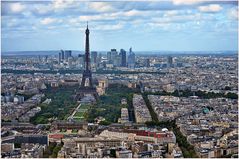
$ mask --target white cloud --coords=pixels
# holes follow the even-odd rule
[[[11,4],[10,5],[10,10],[14,13],[20,13],[21,12],[26,8],[23,4],[19,3],[13,3]]]
[[[54,1],[53,1],[52,5],[53,9],[61,9],[68,8],[76,6],[77,3],[78,5],[77,1],[71,0],[56,0]]]
[[[231,8],[228,12],[228,17],[231,19],[239,19],[238,14],[238,9],[234,8],[232,10]]]
[[[121,23],[117,23],[119,24],[109,25],[101,25],[94,27],[94,30],[118,30],[123,28],[125,26]]]
[[[71,18],[70,20],[69,18],[69,23],[73,24],[77,24],[79,21],[79,19],[77,18]]]
[[[168,28],[171,24],[167,23],[159,23],[151,22],[147,24],[152,28],[159,28],[159,27],[164,30],[167,30]]]
[[[38,12],[36,13],[42,14],[46,14],[52,11],[52,7],[49,5],[42,4],[38,4],[34,6],[34,9]]]
[[[28,3],[19,3],[14,11],[19,11],[25,8],[29,10],[27,14],[26,9],[20,13],[25,16],[19,20],[21,20],[21,24],[16,24],[16,22],[7,22],[9,23],[7,27],[13,27],[17,28],[17,25],[25,25],[24,23],[28,21],[30,25],[33,24],[41,24],[38,29],[42,29],[46,28],[51,29],[69,28],[76,29],[80,29],[85,30],[86,20],[92,25],[92,29],[101,30],[115,30],[122,29],[127,24],[131,27],[143,27],[147,25],[159,27],[172,25],[176,25],[180,26],[184,24],[189,24],[193,23],[201,25],[202,22],[207,22],[214,19],[220,19],[214,14],[204,14],[199,12],[195,12],[195,7],[204,12],[215,12],[222,9],[223,4],[219,5],[218,4],[206,5],[205,6],[201,4],[196,6],[192,9],[192,6],[176,6],[170,10],[162,10],[160,9],[150,10],[143,8],[144,4],[142,4],[142,9],[136,7],[135,4],[130,3],[126,4],[131,7],[123,10],[119,9],[120,7],[123,8],[123,3],[117,10],[117,6],[115,3],[103,2],[82,2],[76,3],[72,1],[65,1],[61,0],[59,1],[52,1],[45,3],[38,3],[34,4]],[[179,5],[180,4],[184,5],[189,4],[199,3],[199,1],[195,2],[195,1],[184,0],[182,1],[178,0],[174,0],[175,4]],[[231,10],[225,6],[226,13],[228,13],[228,16],[236,18],[237,17],[237,9]],[[30,11],[33,12],[29,19],[29,13]],[[157,7],[158,3],[152,3]],[[11,14],[15,16],[19,14]],[[66,23],[70,26],[65,26]],[[181,9],[176,9],[178,7]]]
[[[173,10],[169,11],[165,11],[164,15],[162,16],[168,17],[177,15],[179,12],[176,10]]]
[[[92,21],[107,20],[114,20],[115,18],[116,17],[111,14],[99,14],[101,15],[97,15],[85,16],[79,16],[78,20],[81,21]]]
[[[137,19],[132,21],[131,22],[131,23],[133,26],[134,27],[141,24],[145,23],[145,20],[143,19]]]
[[[135,10],[131,10],[129,11],[124,13],[125,16],[138,16],[143,15],[143,12]]]
[[[81,9],[79,4],[81,3],[79,1],[67,0],[55,0],[50,3],[46,3],[36,4],[31,7],[33,7],[33,11],[37,12],[37,13],[42,15],[47,14],[55,14],[57,12],[67,12],[66,9],[79,8]]]
[[[6,22],[4,21],[6,20],[2,20],[2,24],[6,25],[6,26],[11,28],[16,27],[18,27],[20,23],[19,20],[18,20],[14,18],[12,19],[11,19]]]
[[[77,17],[70,18],[68,21],[73,24],[77,24],[81,22],[90,21],[108,21],[112,20],[117,21],[131,20],[140,19],[144,19],[146,17],[150,17],[158,14],[159,13],[161,12],[157,11],[145,11],[131,10],[129,11],[124,12],[120,11],[121,12],[104,13],[93,15],[81,15]]]
[[[173,4],[176,5],[191,5],[196,4],[202,2],[202,0],[172,0]]]
[[[129,10],[131,11],[122,12],[118,12],[118,16],[121,17],[121,16],[132,17],[147,17],[145,16],[150,17],[154,15],[156,15],[161,12],[157,11],[145,11],[133,10]]]
[[[44,25],[52,24],[53,23],[57,22],[57,19],[51,18],[45,18],[41,20],[40,23]]]
[[[211,4],[207,6],[200,6],[198,7],[199,11],[204,12],[218,12],[222,10],[223,8],[218,4]]]
[[[203,20],[203,19],[200,13],[196,13],[198,14],[182,15],[175,15],[168,17],[169,16],[159,17],[155,18],[157,17],[152,18],[152,22],[159,23],[181,23],[185,22],[184,23],[197,20]]]
[[[79,14],[84,13],[104,13],[111,12],[115,11],[115,9],[110,3],[104,2],[85,2],[73,0],[55,0],[47,4],[36,4],[34,7],[35,11],[40,14],[44,15],[45,14],[60,13],[64,14],[65,13],[71,13],[75,14],[75,13]]]
[[[103,12],[110,12],[115,10],[112,5],[106,2],[90,2],[89,5],[89,9],[94,11]]]

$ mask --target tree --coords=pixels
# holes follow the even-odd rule
[[[231,87],[227,86],[226,85],[224,89],[227,90],[231,90]]]

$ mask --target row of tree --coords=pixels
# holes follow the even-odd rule
[[[175,90],[175,91],[171,93],[169,92],[164,91],[160,92],[153,93],[149,92],[145,92],[144,95],[150,95],[148,94],[159,95],[169,95],[179,97],[187,97],[194,96],[194,95],[199,97],[200,98],[210,99],[211,98],[223,98],[221,97],[232,99],[238,99],[238,95],[234,93],[229,92],[229,93],[226,94],[222,93],[207,92],[203,91],[196,91],[194,92],[190,90]]]
[[[142,95],[149,110],[152,118],[152,121],[149,121],[145,123],[148,127],[166,128],[174,132],[175,136],[176,136],[176,140],[183,153],[183,156],[187,158],[196,158],[197,156],[193,146],[188,143],[186,137],[182,135],[179,128],[177,127],[176,122],[175,120],[171,121],[159,121],[157,115],[153,109],[150,102],[149,101],[147,97],[148,94],[146,93],[142,94]]]
[[[54,74],[58,73],[63,74],[70,73],[79,74],[83,73],[83,70],[75,69],[69,69],[53,70],[19,70],[5,69],[1,69],[2,73],[6,73],[23,74],[32,74],[37,73]],[[164,74],[166,73],[158,72],[150,72],[146,71],[142,72],[136,71],[128,71],[112,70],[104,70],[100,69],[102,70],[97,70],[97,71],[93,73],[96,74],[137,74],[141,73],[152,74]]]
[[[77,87],[75,86],[61,86],[57,88],[53,88],[49,86],[48,86],[46,90],[44,90],[45,98],[48,98],[52,100],[53,101],[49,104],[40,104],[41,109],[42,110],[29,120],[31,121],[30,122],[34,124],[44,124],[48,123],[50,118],[56,118],[60,120],[62,120],[66,118],[66,116],[70,114],[77,105],[77,101],[73,100],[72,94],[73,95],[76,88],[77,90]]]

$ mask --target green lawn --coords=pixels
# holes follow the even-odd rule
[[[91,106],[83,104],[82,104],[78,110],[75,114],[73,118],[74,118],[74,120],[80,121],[85,120],[85,115],[88,110],[88,108]]]
[[[84,117],[80,118],[74,118],[76,117],[72,118],[76,121],[85,121]]]
[[[76,112],[74,116],[75,117],[83,117],[84,114],[87,110],[84,111]]]
[[[86,104],[81,104],[80,109],[87,109],[91,106]]]
[[[52,102],[48,105],[44,104],[40,104],[42,110],[33,117],[30,119],[31,123],[36,124],[45,124],[49,122],[49,119],[54,117],[60,120],[66,119],[65,118],[65,117],[72,113],[75,107],[77,107],[77,103],[74,99],[73,101],[72,95],[74,95],[74,91],[79,87],[77,86],[61,86],[57,88],[52,88],[48,86],[48,89],[44,90],[43,94],[44,93],[46,97],[52,99]]]
[[[139,90],[137,89],[131,89],[126,86],[117,84],[111,84],[113,85],[109,85],[109,87],[106,91],[106,94],[102,96],[100,96],[100,100],[94,105],[91,105],[88,112],[87,113],[87,119],[89,122],[93,122],[95,118],[100,116],[105,118],[106,121],[105,122],[109,123],[118,122],[118,118],[120,117],[121,113],[121,108],[127,108],[132,105],[132,100],[133,94],[137,92],[138,94]],[[122,98],[126,98],[128,103],[128,105],[123,105],[121,104],[121,100]]]

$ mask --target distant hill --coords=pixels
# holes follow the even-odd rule
[[[135,55],[157,55],[172,55],[176,56],[181,55],[237,55],[237,51],[133,51],[137,54]],[[50,50],[48,51],[16,51],[2,52],[2,55],[5,56],[14,56],[25,55],[25,56],[29,55],[33,56],[31,55],[59,55],[57,54],[61,51],[59,50]],[[79,54],[84,54],[84,51],[82,51],[72,50],[72,54],[75,56]],[[105,54],[109,51],[98,51],[100,53]]]
[[[61,51],[59,50],[50,50],[48,51],[16,51],[2,52],[2,55],[6,55],[10,56],[15,55],[59,55],[57,54]],[[82,51],[76,51],[72,50],[72,54],[74,55],[81,54],[85,53]]]

